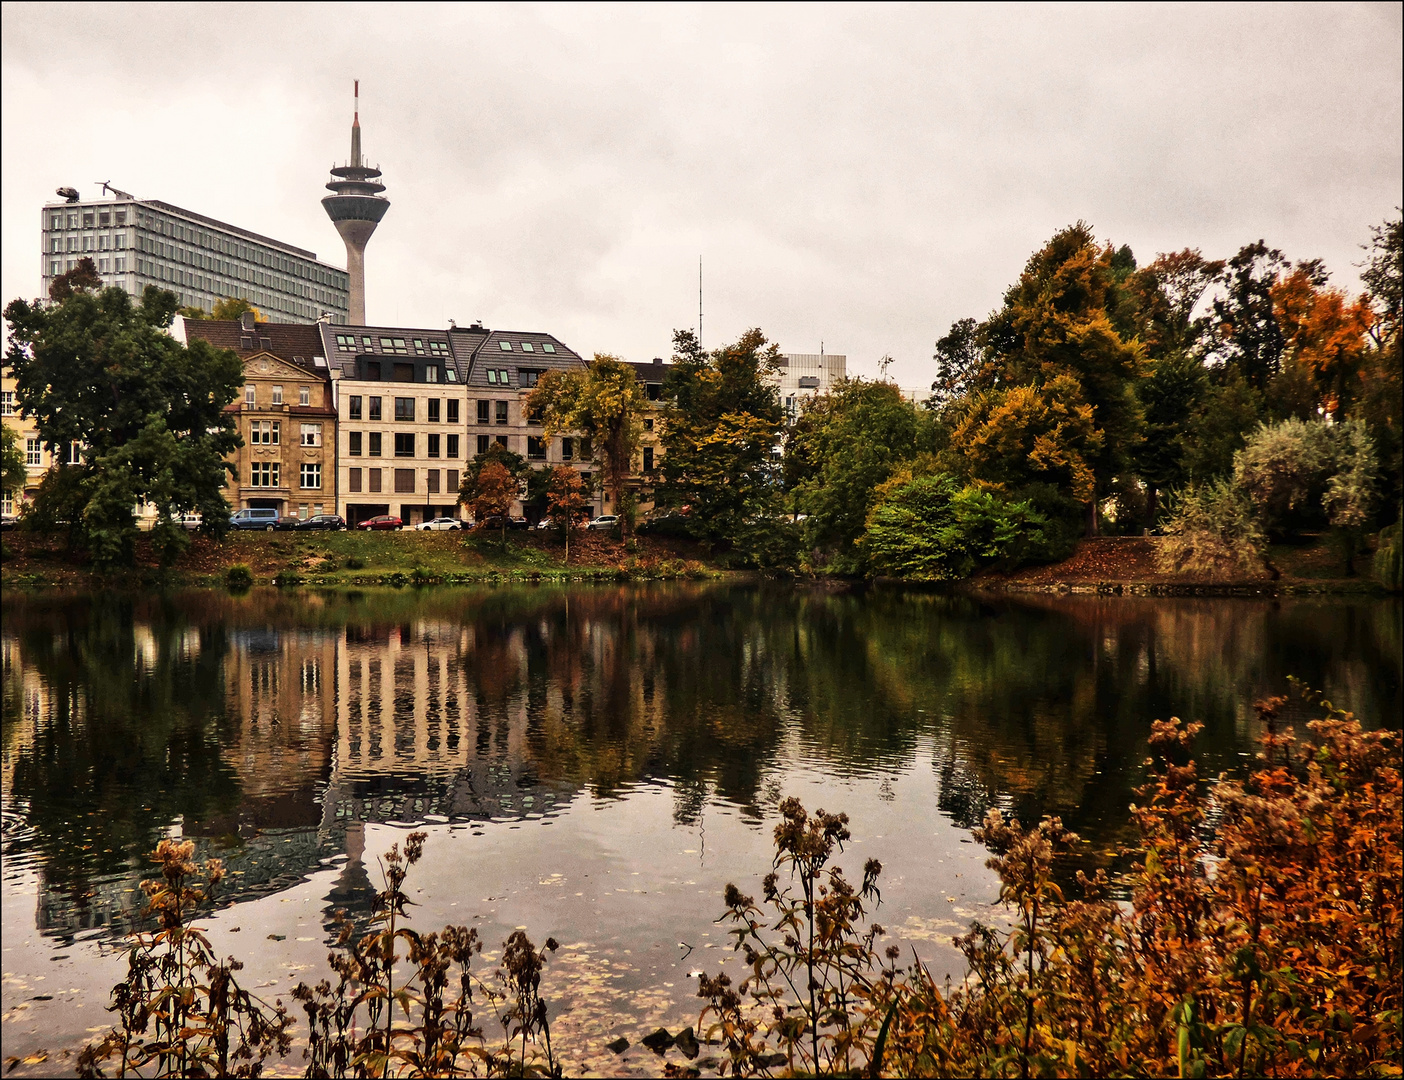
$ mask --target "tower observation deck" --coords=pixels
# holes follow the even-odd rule
[[[389,208],[390,202],[380,194],[386,188],[379,180],[382,171],[365,163],[362,155],[359,119],[359,84],[356,80],[350,157],[347,164],[331,169],[332,180],[325,186],[335,194],[322,198],[322,204],[346,245],[349,282],[349,322],[353,325],[364,325],[366,321],[365,304],[364,254],[368,241]]]

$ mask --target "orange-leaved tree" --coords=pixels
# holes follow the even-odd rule
[[[508,519],[512,504],[518,493],[518,483],[506,466],[497,461],[489,461],[478,471],[472,499],[475,518],[479,523],[489,517],[496,516],[500,518],[502,527],[502,543],[505,550],[505,537]]]
[[[565,560],[569,561],[569,548],[571,532],[589,519],[589,509],[584,482],[578,471],[568,466],[562,465],[553,468],[548,483],[548,509],[553,522],[563,533],[565,540]]]

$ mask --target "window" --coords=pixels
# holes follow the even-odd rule
[[[359,395],[353,395],[349,397],[349,419],[358,420],[362,419],[362,397]]]
[[[534,352],[532,343],[526,342],[520,343],[520,347],[523,352],[530,353]]]
[[[94,224],[94,213],[90,210],[83,211],[83,226],[86,228],[92,228]]]
[[[411,340],[416,354],[423,355],[424,351],[424,344],[423,339],[416,338]]]
[[[318,447],[322,445],[322,425],[318,423],[302,423],[300,427],[300,444],[305,447]]]
[[[253,421],[250,425],[250,444],[255,445],[276,445],[279,441],[279,422],[261,421]]]
[[[362,468],[351,468],[349,471],[349,490],[354,493],[360,493],[362,490]]]
[[[437,423],[440,419],[441,403],[440,399],[435,398],[427,399],[427,416],[426,418],[428,422]]]
[[[497,444],[505,448],[510,449],[509,439],[508,436],[502,435],[498,435],[496,439]]]
[[[451,434],[447,436],[447,442],[445,456],[449,458],[457,458],[459,455],[459,436],[456,434]]]
[[[304,489],[321,489],[321,471],[322,467],[320,463],[311,463],[303,462],[300,469],[300,486]]]
[[[369,419],[375,421],[382,420],[382,398],[378,396],[372,396],[368,398],[369,406]]]
[[[448,356],[450,351],[447,343],[440,341],[429,341],[430,354],[436,356]]]
[[[393,366],[392,377],[394,381],[401,382],[415,382],[415,376],[414,365],[411,363],[395,363]]]
[[[491,440],[490,436],[486,435],[478,435],[476,442],[476,453],[479,455],[486,453],[490,446]]]
[[[454,493],[458,491],[459,487],[459,471],[455,469],[446,470],[445,479],[445,490],[450,493]]]
[[[124,273],[126,270],[126,256],[117,256],[114,260],[114,272],[119,273]]]
[[[362,456],[362,433],[358,431],[355,432],[350,432],[348,436],[348,453],[352,456]]]
[[[395,469],[393,479],[395,493],[415,493],[415,469],[410,469]]]
[[[340,351],[354,351],[356,347],[356,340],[354,335],[348,334],[336,334],[335,338],[337,346]]]
[[[272,404],[278,406],[283,404],[283,387],[279,385],[272,386]]]
[[[14,512],[14,500],[12,494],[7,490],[0,494],[0,513],[10,517]]]
[[[508,401],[495,401],[495,407],[496,423],[500,425],[504,425],[508,423]]]
[[[542,372],[538,370],[524,369],[519,369],[519,384],[523,387],[533,387],[537,385]]]
[[[382,492],[383,470],[379,469],[368,469],[368,491],[374,493]]]
[[[426,456],[436,458],[440,456],[440,444],[441,438],[438,433],[427,435],[427,443]]]
[[[15,414],[14,401],[15,391],[4,391],[0,393],[0,415],[7,416],[11,416]]]
[[[251,467],[251,473],[250,486],[257,487],[279,487],[280,471],[280,465],[276,462],[254,462]]]
[[[644,431],[652,432],[654,429],[654,418],[646,418],[643,422]]]
[[[512,352],[512,345],[507,341],[503,340],[499,342],[501,351],[506,352]]]
[[[396,457],[415,457],[415,435],[411,433],[394,433],[394,452]]]
[[[496,385],[497,381],[497,374],[496,369],[487,369],[486,374],[487,380],[489,384]]]
[[[425,381],[429,383],[436,383],[439,381],[438,376],[438,368],[433,366],[429,366],[425,368]]]
[[[451,424],[457,424],[459,421],[459,401],[456,399],[448,399],[446,403],[446,421]]]
[[[543,416],[541,410],[523,407],[526,414],[526,422],[530,425],[541,425],[543,422]]]
[[[377,361],[365,360],[361,365],[363,370],[362,377],[365,381],[381,381],[381,364]]]
[[[554,345],[550,343],[543,343],[541,347],[543,352],[549,354],[554,354],[555,350]]]
[[[527,456],[529,460],[546,460],[546,439],[536,436],[527,436]]]
[[[407,354],[408,350],[405,339],[401,338],[390,338],[382,337],[379,339],[382,352],[386,353],[401,354]]]
[[[661,383],[645,383],[647,399],[651,401],[658,401],[661,397],[661,392],[662,388]]]
[[[256,404],[256,387],[248,384],[245,388],[245,401],[246,405],[251,407]]]
[[[564,437],[561,442],[562,450],[562,460],[568,462],[573,460],[575,439],[568,437]]]
[[[486,400],[478,400],[476,404],[477,422],[481,424],[486,424],[490,422],[490,402]]]
[[[455,369],[449,366],[446,370],[447,381],[451,383],[457,381],[457,374]]]
[[[382,433],[378,432],[370,432],[368,438],[369,445],[368,450],[369,456],[382,456]]]
[[[299,405],[305,407],[310,405],[310,387],[306,386],[300,386],[299,391]]]
[[[652,472],[654,468],[654,447],[643,447],[643,472]]]
[[[437,469],[428,469],[426,475],[426,493],[431,494],[438,494],[440,491],[440,471]]]
[[[395,420],[402,422],[412,422],[415,418],[415,398],[397,397],[394,400]]]
[[[578,442],[578,450],[579,458],[583,460],[590,460],[592,457],[592,451],[591,440],[586,437],[581,437]]]
[[[33,467],[41,465],[42,459],[42,447],[40,438],[26,438],[26,456],[25,460],[26,466]]]

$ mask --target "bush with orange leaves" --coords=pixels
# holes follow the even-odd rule
[[[1200,725],[1170,720],[1152,724],[1150,778],[1133,813],[1142,838],[1130,873],[1119,884],[1130,903],[1114,899],[1107,875],[1077,875],[1083,898],[1066,899],[1052,872],[1059,852],[1078,839],[1053,818],[1027,830],[992,810],[975,836],[990,848],[1013,924],[1007,932],[977,923],[956,941],[970,964],[962,986],[939,988],[920,962],[899,973],[876,963],[872,933],[863,933],[861,910],[843,928],[849,940],[830,951],[848,958],[853,1019],[824,1030],[803,998],[781,1003],[764,976],[791,957],[748,955],[754,977],[735,990],[703,978],[706,1011],[739,1040],[723,1067],[744,1075],[795,1062],[793,1054],[768,1054],[761,1033],[793,1014],[809,1040],[831,1038],[843,1055],[816,1046],[803,1065],[848,1071],[855,1052],[867,1056],[862,1075],[927,1076],[1399,1076],[1401,1056],[1401,933],[1401,741],[1397,732],[1364,732],[1352,716],[1332,710],[1311,724],[1300,748],[1276,723],[1284,698],[1257,704],[1267,727],[1263,752],[1248,781],[1201,782],[1189,750]],[[741,998],[748,996],[779,1022],[745,1023]],[[765,952],[751,933],[749,953]]]

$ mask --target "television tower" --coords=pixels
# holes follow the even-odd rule
[[[322,198],[322,204],[345,243],[349,281],[349,322],[353,325],[365,325],[365,297],[364,256],[368,241],[390,206],[389,201],[380,194],[386,187],[378,182],[382,171],[366,164],[362,156],[359,117],[359,81],[356,79],[350,158],[346,166],[331,168],[332,180],[325,186],[335,194]]]

